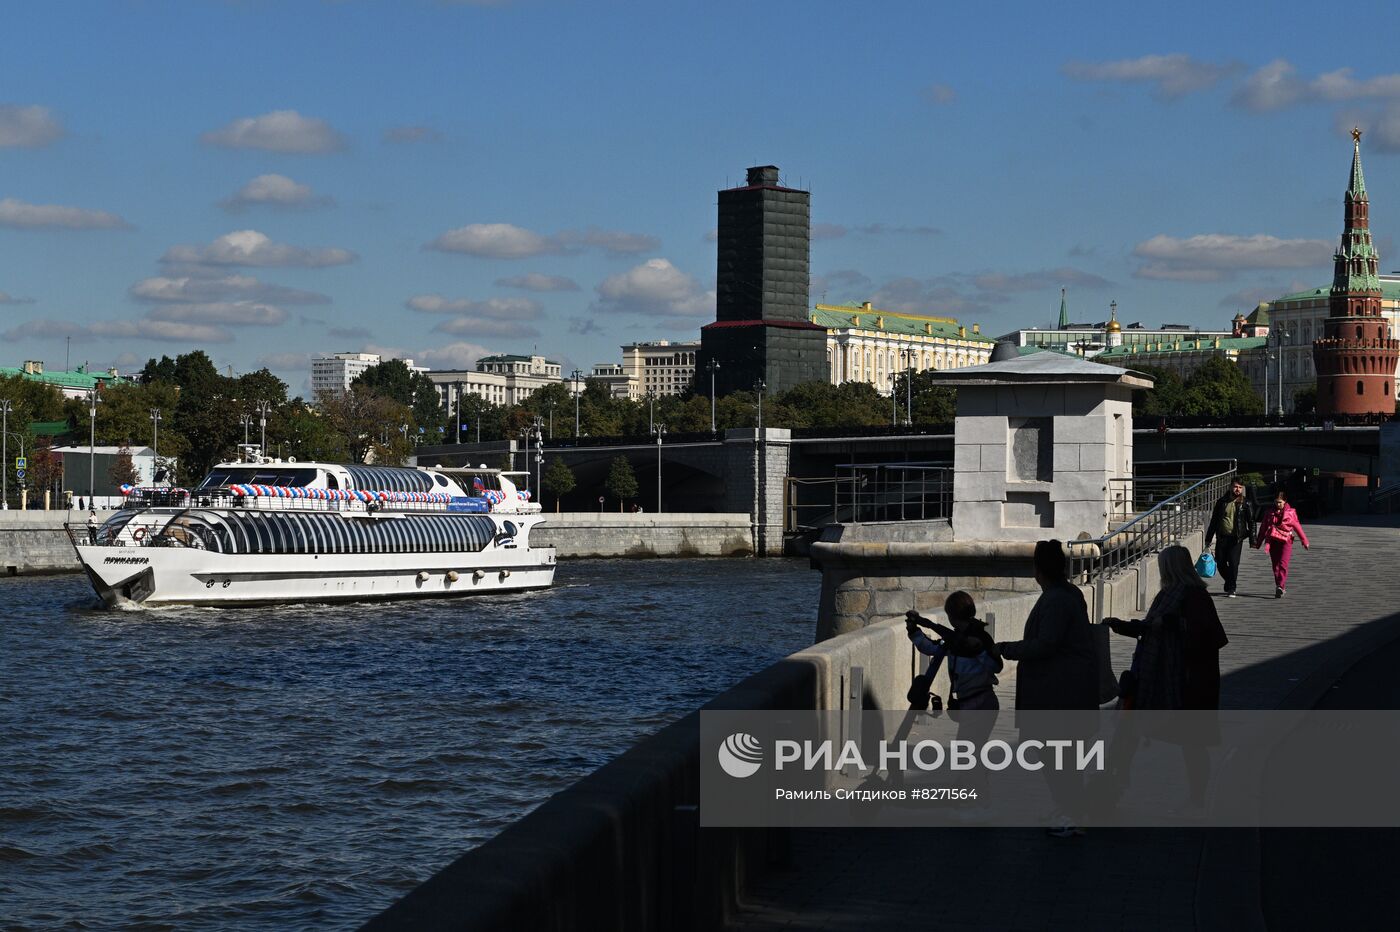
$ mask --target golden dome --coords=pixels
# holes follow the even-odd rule
[[[1121,326],[1116,319],[1116,300],[1110,303],[1111,314],[1110,319],[1105,328],[1107,333],[1121,333]]]
[[[1121,326],[1115,319],[1111,319],[1106,325],[1106,331],[1110,333],[1117,333],[1121,332]]]

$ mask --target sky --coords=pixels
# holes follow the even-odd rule
[[[714,313],[716,190],[741,184],[746,166],[777,164],[786,184],[812,191],[811,302],[869,301],[890,310],[955,317],[990,334],[1053,323],[1064,287],[1074,320],[1102,321],[1116,300],[1121,320],[1219,327],[1260,300],[1329,282],[1356,124],[1359,128],[1382,270],[1400,269],[1400,71],[1377,38],[1397,33],[1400,7],[1355,2],[1333,13],[1305,3],[1135,5],[564,0],[100,0],[7,5],[5,54],[0,57],[0,363],[139,368],[149,357],[201,349],[237,374],[266,366],[306,393],[311,355],[341,351],[388,352],[437,368],[470,367],[485,353],[541,353],[571,369],[618,360],[623,342],[695,339]]]

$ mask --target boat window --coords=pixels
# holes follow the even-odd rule
[[[181,546],[195,549],[220,550],[219,544],[213,532],[202,520],[186,515],[180,515],[170,521],[158,536],[160,543],[169,546]]]
[[[226,468],[213,470],[198,487],[198,489],[210,489],[236,484],[255,484],[290,487],[305,487],[316,478],[317,472],[314,468],[293,468],[287,464],[273,464],[252,468]]]
[[[123,528],[135,517],[136,511],[121,511],[109,518],[97,531],[97,542],[102,543],[108,543],[115,539]]]
[[[338,489],[339,485],[337,477],[333,473],[327,472],[326,477],[326,487],[333,490]]]

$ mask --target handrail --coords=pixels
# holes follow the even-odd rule
[[[951,466],[920,463],[864,463],[837,465],[843,475],[813,478],[788,477],[785,484],[784,529],[786,533],[797,533],[827,525],[868,521],[924,520],[950,517],[952,509],[953,481]],[[802,512],[813,516],[803,521]]]
[[[1229,486],[1237,471],[1233,464],[1229,470],[1199,480],[1099,538],[1067,541],[1071,578],[1102,588],[1105,581],[1145,557],[1182,540],[1192,531],[1205,528],[1216,502]],[[1102,613],[1102,598],[1096,600],[1096,611]]]

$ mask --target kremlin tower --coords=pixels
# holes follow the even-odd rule
[[[1378,274],[1378,259],[1369,230],[1368,203],[1359,151],[1360,129],[1353,129],[1354,152],[1349,185],[1345,197],[1345,225],[1339,250],[1334,257],[1334,274],[1323,336],[1314,342],[1313,352],[1317,378],[1317,409],[1320,414],[1392,414],[1395,410],[1395,375],[1400,356],[1400,340],[1394,339],[1381,310],[1382,291]]]

